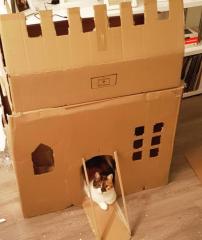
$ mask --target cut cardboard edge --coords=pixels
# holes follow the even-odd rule
[[[90,205],[88,205],[88,201],[86,199],[86,201],[83,205],[83,206],[86,210],[86,214],[88,218],[93,232],[95,233],[96,239],[108,239],[110,240],[116,238],[117,228],[121,231],[119,235],[120,236],[121,236],[120,240],[125,240],[130,239],[131,233],[129,221],[127,208],[126,204],[124,191],[121,174],[119,166],[118,154],[115,150],[114,155],[119,182],[123,204],[124,211],[125,215],[124,216],[116,201],[114,204],[110,205],[108,211],[104,211],[99,208],[95,204],[93,201],[90,189],[88,176],[85,162],[86,162],[85,158],[82,158],[82,162],[84,170],[87,185],[88,185],[90,197],[89,200]]]
[[[70,57],[69,62],[62,57],[65,51],[58,52],[49,47],[54,43],[55,31],[51,15],[51,11],[40,11],[41,17],[41,22],[42,36],[34,40],[34,44],[38,41],[34,48],[39,45],[44,52],[41,56],[41,60],[38,59],[38,55],[34,54],[33,45],[31,44],[25,48],[23,45],[24,41],[18,37],[15,44],[18,46],[15,59],[8,51],[10,43],[13,47],[13,35],[21,31],[23,40],[28,40],[24,14],[8,14],[0,16],[0,24],[2,39],[6,61],[10,70],[9,72],[11,75],[27,73],[50,71],[57,69],[62,70],[61,65],[78,66],[78,57],[76,62],[74,58]],[[175,26],[180,25],[181,29],[182,30],[183,22],[183,11],[176,11],[177,8],[183,10],[182,1],[170,1],[170,14],[169,18],[159,24],[157,28],[154,23],[160,21],[154,17],[157,15],[157,9],[155,8],[156,0],[150,0],[145,3],[145,18],[147,23],[145,29],[149,29],[147,34],[157,31],[154,36],[159,32],[161,27],[168,22],[174,27],[168,29],[168,31],[174,30],[167,38],[165,37],[163,42],[168,41],[167,47],[162,48],[158,47],[154,49],[149,44],[148,51],[142,51],[142,53],[146,52],[152,56],[158,52],[167,51],[162,54],[169,53],[174,49],[174,52],[179,51],[183,54],[183,46],[184,36],[182,31],[178,31],[177,31]],[[113,39],[114,41],[114,36],[109,37],[107,33],[111,31],[111,29],[107,27],[106,5],[94,5],[95,19],[95,28],[99,41],[95,41],[102,50],[107,48],[106,44]],[[121,55],[124,56],[120,58],[128,59],[137,57],[136,51],[131,51],[129,47],[134,45],[133,43],[123,40],[123,45],[121,42],[122,37],[119,38],[119,43],[122,47],[114,49],[112,53],[108,53],[104,60],[108,64],[113,58],[117,62]],[[70,16],[70,33],[68,39],[77,36],[79,42],[84,42],[83,34],[79,34],[82,28],[80,18],[79,8],[70,8],[69,12]],[[120,26],[120,30],[126,27],[138,34],[139,32],[139,27],[132,26],[132,12],[131,3],[122,2],[120,8],[125,10],[121,11],[121,18],[124,17],[126,23]],[[88,54],[82,59],[80,64],[86,66],[87,58],[94,63],[96,59],[100,65],[103,61],[103,53],[100,59],[95,54],[95,58],[92,58],[92,54]],[[174,45],[172,41],[169,41],[169,36],[174,35],[175,37],[175,33],[178,40]],[[78,43],[75,47],[71,39],[70,46],[77,54],[78,52]],[[31,60],[43,63],[34,67]],[[88,52],[87,47],[83,48],[79,46],[83,53]],[[92,34],[92,39],[94,39],[94,32],[87,32],[90,38]],[[130,22],[128,23],[128,9],[130,9]],[[108,48],[115,48],[116,41]],[[43,46],[44,41],[47,41],[46,48],[45,50]],[[147,48],[148,43],[146,43],[142,49]],[[68,37],[64,36],[58,39],[65,39]],[[120,54],[116,55],[116,53],[119,48]],[[128,38],[128,34],[127,36],[123,36],[123,38]],[[177,44],[180,38],[180,45]],[[19,57],[21,57],[21,61],[18,61]],[[56,57],[59,61],[54,61]],[[95,47],[95,53],[98,51]],[[69,51],[68,46],[66,50]]]
[[[202,145],[197,147],[192,148],[185,153],[185,156],[192,168],[198,177],[201,183],[202,183]]]
[[[153,97],[157,98],[157,93],[160,97],[160,94],[165,93],[176,95],[177,97],[181,97],[182,95],[182,89],[184,88],[182,82],[181,82],[180,86],[173,88],[168,88],[163,90],[159,90],[150,92],[142,92],[138,94],[130,94],[122,96],[107,98],[99,100],[95,100],[76,104],[66,105],[54,107],[50,107],[33,110],[22,112],[17,112],[13,111],[12,114],[13,117],[18,117],[18,116],[23,114],[24,116],[29,115],[31,114],[34,119],[34,117],[38,118],[38,113],[40,113],[40,117],[43,118],[43,117],[52,116],[56,114],[61,114],[65,112],[66,110],[77,111],[77,109],[94,104],[104,104],[102,105],[108,104],[109,100],[114,102],[119,101],[124,98],[127,98],[129,102],[131,97],[135,96],[140,99],[146,98],[150,99]],[[55,112],[55,114],[53,114],[53,109]],[[12,103],[11,106],[12,108]]]
[[[82,205],[85,213],[88,219],[93,232],[94,233],[96,233],[96,226],[97,227],[100,234],[100,238],[97,239],[109,240],[113,239],[120,240],[127,240],[131,239],[131,235],[126,221],[120,207],[119,206],[117,202],[109,206],[108,210],[105,211],[100,208],[97,204],[93,203],[93,207],[95,212],[96,220],[96,225],[95,227],[94,218],[92,215],[91,205],[90,201],[91,200],[86,198],[83,203]]]

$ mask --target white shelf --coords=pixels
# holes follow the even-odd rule
[[[184,4],[184,8],[188,8],[193,7],[202,6],[202,0],[183,0]],[[159,0],[158,5],[158,10],[161,11],[168,11],[169,7],[168,6],[168,0],[164,1],[166,0]],[[144,12],[143,1],[144,0],[139,0],[138,3],[139,1],[138,7],[133,11],[136,13],[142,13]]]
[[[184,8],[188,8],[193,7],[202,6],[202,0],[184,0]],[[136,14],[144,13],[144,1],[142,0],[138,0],[138,5],[137,7],[133,7],[133,13]],[[168,0],[159,0],[158,5],[158,10],[161,11],[168,11],[169,9]],[[116,16],[120,14],[120,12],[119,7],[115,8],[114,6],[108,8],[108,15],[111,16]]]
[[[188,8],[193,7],[202,6],[202,0],[184,0],[184,8]]]
[[[193,54],[198,54],[202,53],[202,41],[199,45],[191,47],[185,48],[185,50],[184,55],[186,56],[195,55]]]
[[[185,98],[197,95],[202,94],[202,88],[199,89],[194,91],[187,92],[183,94],[183,98]]]

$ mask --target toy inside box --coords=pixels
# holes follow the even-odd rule
[[[19,112],[62,106],[115,97],[145,92],[172,88],[180,86],[180,78],[184,46],[183,21],[183,9],[181,0],[176,1],[170,0],[170,10],[168,19],[158,19],[156,0],[151,1],[145,1],[145,24],[141,25],[134,25],[132,13],[131,4],[126,2],[120,4],[120,16],[121,26],[117,27],[109,27],[107,18],[105,5],[98,5],[94,6],[94,12],[95,30],[90,32],[83,32],[79,8],[73,8],[68,10],[69,22],[68,35],[56,36],[55,30],[52,20],[51,12],[48,11],[40,12],[41,26],[41,36],[35,37],[28,37],[24,14],[0,15],[0,21],[1,37],[6,66],[6,77],[8,82],[13,103],[13,111]]]

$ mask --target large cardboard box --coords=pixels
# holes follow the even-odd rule
[[[57,36],[52,19],[51,12],[46,11],[40,13],[42,35],[32,38],[28,36],[24,15],[20,14],[0,15],[0,30],[6,66],[6,76],[13,104],[13,111],[21,112],[52,107],[63,106],[80,103],[139,93],[172,88],[180,86],[180,78],[184,47],[183,16],[183,5],[182,0],[170,0],[170,10],[168,19],[158,18],[156,0],[146,0],[145,5],[145,25],[134,25],[132,13],[131,4],[126,2],[120,4],[120,12],[121,26],[109,28],[105,5],[94,5],[94,12],[95,30],[90,32],[83,32],[79,8],[68,9],[69,24],[68,35]]]
[[[25,217],[33,216],[65,208],[71,204],[80,205],[83,201],[84,197],[83,190],[83,179],[81,175],[82,158],[89,159],[95,156],[102,155],[113,155],[114,151],[117,151],[119,156],[119,162],[125,194],[129,194],[144,189],[161,186],[167,183],[177,120],[182,91],[182,87],[173,89],[128,96],[71,107],[65,107],[48,109],[22,113],[14,113],[8,117],[8,128],[10,145],[15,167],[20,194],[23,212]],[[37,161],[43,164],[37,165]]]
[[[24,15],[18,14],[0,16],[0,30],[6,66],[0,77],[1,89],[0,93],[4,107],[5,115],[3,119],[6,129],[10,148],[14,162],[19,189],[23,213],[25,217],[29,217],[65,208],[71,205],[82,205],[91,221],[91,225],[94,231],[99,233],[96,239],[112,239],[123,240],[130,238],[130,229],[127,217],[126,204],[123,204],[125,209],[125,218],[116,202],[104,213],[98,206],[85,199],[83,188],[84,179],[81,173],[81,167],[84,161],[100,155],[113,156],[117,155],[116,164],[115,188],[117,193],[128,194],[145,189],[160,186],[167,183],[182,90],[180,86],[180,77],[184,46],[183,23],[183,11],[182,0],[170,0],[170,7],[169,18],[165,19],[158,17],[155,0],[145,0],[145,25],[134,25],[131,7],[130,3],[121,3],[121,26],[110,28],[108,24],[105,5],[95,5],[95,31],[83,33],[79,10],[78,8],[69,9],[68,15],[69,19],[68,35],[56,36],[50,12],[40,12],[42,36],[28,38]]]

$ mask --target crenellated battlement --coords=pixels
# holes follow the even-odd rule
[[[157,7],[156,0],[145,0],[145,24],[136,26],[133,20],[131,4],[127,2],[120,3],[120,12],[121,26],[110,28],[108,22],[106,7],[105,5],[94,5],[94,15],[95,29],[91,32],[83,32],[82,27],[82,23],[79,8],[73,8],[67,9],[68,20],[69,24],[69,31],[68,35],[57,36],[55,30],[51,11],[41,11],[40,13],[42,35],[38,37],[29,38],[24,15],[20,13],[16,14],[0,15],[0,31],[8,74],[12,76],[24,75],[43,72],[60,71],[75,68],[126,61],[142,59],[155,58],[159,56],[174,54],[179,54],[183,52],[183,29],[181,29],[183,18],[183,0],[170,0],[169,5],[170,9],[168,18],[163,20],[158,18]]]

